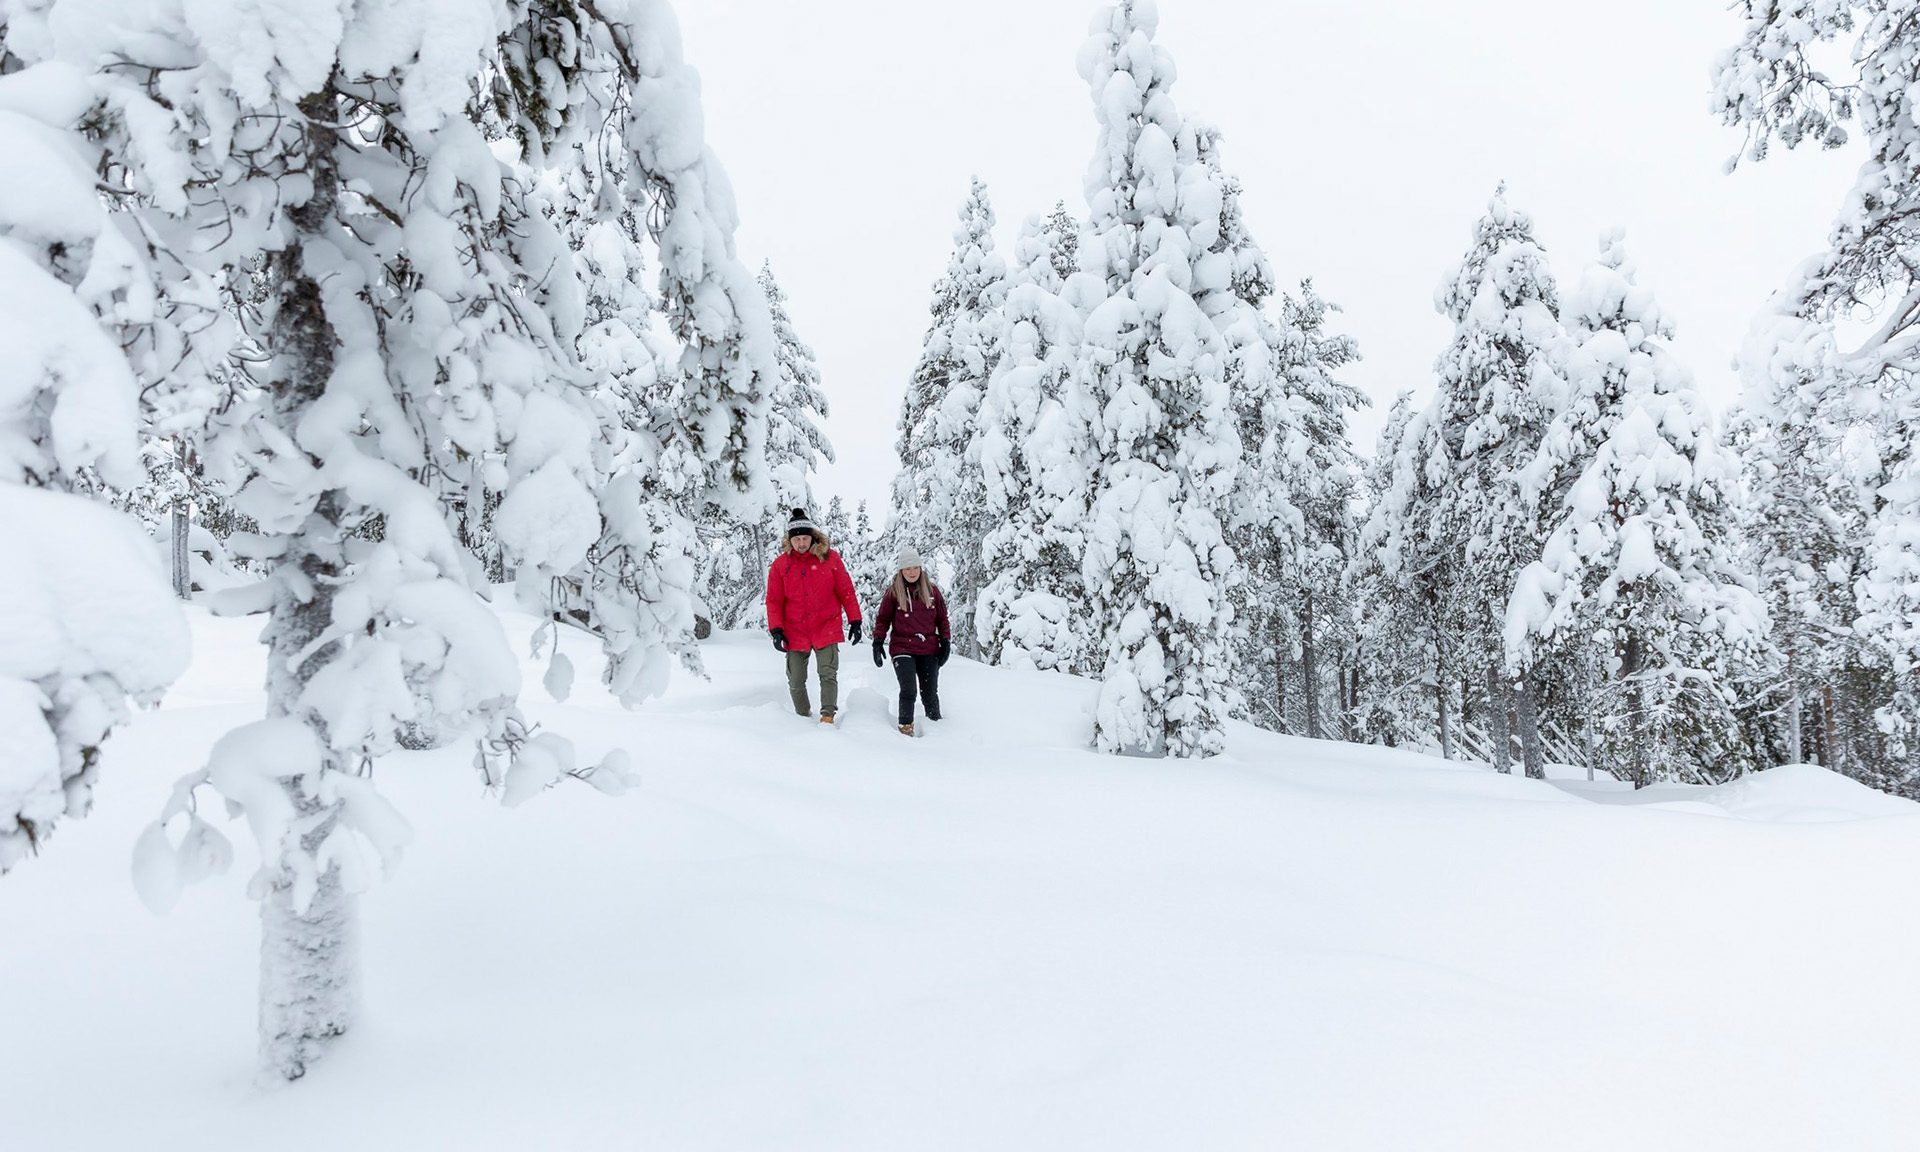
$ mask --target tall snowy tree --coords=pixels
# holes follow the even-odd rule
[[[896,447],[900,466],[893,485],[896,537],[943,565],[948,582],[948,603],[957,644],[962,652],[977,652],[971,620],[982,579],[981,540],[986,528],[984,492],[972,449],[978,426],[978,410],[1000,353],[995,340],[1005,288],[1006,264],[994,250],[992,231],[995,219],[984,182],[974,179],[954,233],[955,248],[945,273],[934,285],[930,326],[903,401]]]
[[[1086,663],[1085,600],[1079,561],[1086,504],[1081,446],[1086,430],[1065,395],[1080,347],[1082,317],[1062,292],[1060,235],[1053,222],[1029,217],[1017,238],[1004,306],[1005,331],[997,338],[1003,350],[987,387],[975,448],[984,486],[988,526],[983,539],[985,570],[991,576],[980,595],[975,624],[983,658],[993,664],[1079,672]]]
[[[1093,421],[1088,486],[1091,496],[1083,570],[1102,666],[1094,739],[1103,752],[1204,757],[1219,752],[1230,695],[1232,610],[1228,594],[1237,570],[1222,529],[1241,454],[1225,374],[1229,348],[1194,297],[1220,288],[1212,248],[1220,236],[1222,193],[1216,170],[1203,159],[1198,128],[1180,115],[1168,93],[1175,73],[1171,56],[1152,42],[1158,15],[1150,2],[1126,0],[1098,11],[1079,57],[1079,72],[1090,87],[1100,132],[1085,182],[1090,216],[1077,262],[1105,284],[1106,297],[1088,316],[1075,388],[1083,393]]]
[[[817,422],[830,414],[813,350],[797,336],[786,305],[788,297],[775,279],[770,264],[764,264],[758,280],[769,306],[780,374],[771,404],[768,427],[767,458],[778,506],[808,504],[812,498],[810,477],[818,471],[822,462],[833,463],[835,452]]]
[[[269,716],[219,740],[206,769],[185,780],[137,849],[136,882],[157,906],[229,854],[192,802],[207,785],[247,817],[263,856],[250,890],[262,899],[261,1054],[273,1073],[295,1078],[351,1020],[353,891],[406,840],[405,824],[371,786],[370,761],[389,749],[478,740],[481,768],[512,804],[571,774],[617,792],[629,779],[619,759],[579,768],[565,740],[529,730],[513,707],[519,671],[495,619],[472,594],[484,573],[461,546],[457,520],[476,492],[497,495],[490,528],[528,595],[546,594],[609,534],[622,549],[640,547],[649,527],[629,520],[634,473],[607,474],[593,446],[604,417],[582,383],[572,346],[585,317],[569,250],[513,167],[496,159],[488,132],[511,135],[533,168],[612,125],[627,192],[646,196],[660,242],[665,315],[681,346],[678,403],[663,422],[664,468],[686,494],[758,515],[768,496],[760,470],[766,385],[775,375],[765,306],[731,248],[733,211],[722,175],[699,143],[697,81],[681,60],[671,12],[657,2],[605,0],[591,9],[525,2],[454,10],[422,0],[317,16],[293,6],[189,6],[92,21],[70,0],[9,14],[8,49],[92,77],[96,98],[75,106],[101,152],[100,177],[165,256],[216,276],[236,291],[255,379],[205,447],[238,477],[236,507],[259,525],[247,551],[269,568],[266,582],[226,606],[267,613]],[[614,670],[648,665],[655,652],[621,627],[642,588],[619,581],[598,587],[593,602]],[[651,678],[609,670],[623,698]]]
[[[1390,411],[1366,471],[1367,514],[1360,527],[1358,548],[1350,560],[1349,582],[1360,605],[1356,627],[1356,669],[1362,683],[1355,709],[1356,738],[1366,742],[1436,748],[1449,759],[1453,750],[1453,688],[1456,674],[1439,599],[1439,569],[1415,527],[1400,517],[1417,507],[1408,488],[1419,479],[1405,466],[1404,447],[1423,432],[1426,408],[1414,406],[1410,392],[1401,392]]]
[[[1920,538],[1911,530],[1920,512],[1920,264],[1913,222],[1920,200],[1920,120],[1911,95],[1914,55],[1920,51],[1920,29],[1909,6],[1880,0],[1739,0],[1744,24],[1739,42],[1717,65],[1714,105],[1723,122],[1747,132],[1746,158],[1764,160],[1776,138],[1790,149],[1810,141],[1828,149],[1847,143],[1856,124],[1865,156],[1853,187],[1843,198],[1825,250],[1807,261],[1780,293],[1774,311],[1802,324],[1775,326],[1779,339],[1792,347],[1825,346],[1814,366],[1790,350],[1783,358],[1750,345],[1748,363],[1801,360],[1822,385],[1814,417],[1834,427],[1852,426],[1843,473],[1883,473],[1867,512],[1860,555],[1839,561],[1861,573],[1854,584],[1858,616],[1845,632],[1838,663],[1853,664],[1855,654],[1869,654],[1891,680],[1891,699],[1869,699],[1886,742],[1884,763],[1873,772],[1886,787],[1920,794],[1920,611]],[[1834,515],[1843,527],[1854,512],[1846,498],[1851,479],[1841,475]],[[1858,687],[1878,698],[1884,691],[1869,679]],[[1844,526],[1837,546],[1852,551]],[[1824,751],[1838,752],[1837,734]]]
[[[788,297],[776,280],[769,264],[764,264],[758,280],[769,307],[780,375],[769,408],[765,461],[777,502],[772,516],[745,523],[716,507],[702,518],[703,554],[703,595],[713,619],[725,628],[756,625],[764,609],[766,567],[778,553],[790,507],[813,507],[812,479],[823,461],[833,462],[834,450],[817,422],[829,414],[813,350],[799,338],[786,305]]]
[[[1565,635],[1573,647],[1603,641],[1614,690],[1603,695],[1608,734],[1638,787],[1690,766],[1700,779],[1739,772],[1732,688],[1737,667],[1766,641],[1766,611],[1739,572],[1735,519],[1738,483],[1735,463],[1723,453],[1689,374],[1671,355],[1672,322],[1636,279],[1618,232],[1603,237],[1601,260],[1587,270],[1563,311],[1575,344],[1566,361],[1567,396],[1522,484],[1555,520],[1540,560],[1528,565],[1514,591],[1506,624],[1506,645],[1512,666],[1530,666],[1540,644]]]
[[[1401,503],[1384,511],[1395,523],[1401,552],[1429,582],[1460,674],[1477,673],[1483,684],[1488,752],[1495,767],[1506,771],[1510,763],[1509,709],[1516,711],[1530,769],[1539,764],[1533,713],[1538,691],[1528,667],[1511,667],[1501,637],[1507,602],[1521,569],[1539,554],[1539,511],[1519,484],[1519,471],[1535,454],[1562,387],[1552,361],[1563,340],[1557,313],[1557,288],[1528,216],[1509,207],[1502,184],[1475,229],[1475,242],[1436,294],[1436,306],[1456,327],[1453,340],[1437,361],[1438,391],[1425,416],[1409,427],[1400,465],[1406,474],[1390,490]]]
[[[1779,742],[1788,762],[1810,759],[1880,787],[1901,791],[1907,765],[1890,755],[1873,714],[1893,699],[1889,662],[1862,636],[1857,588],[1865,580],[1871,529],[1885,475],[1879,447],[1892,430],[1885,414],[1869,418],[1879,398],[1858,395],[1850,380],[1837,369],[1830,329],[1793,316],[1769,312],[1758,319],[1740,358],[1746,392],[1726,437],[1742,468],[1748,567],[1759,576],[1781,665]]]

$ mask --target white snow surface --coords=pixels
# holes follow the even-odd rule
[[[1527,781],[1409,753],[1283,738],[1230,723],[1226,755],[1202,761],[1127,760],[1088,752],[1095,685],[1057,674],[989,669],[957,658],[945,669],[945,718],[911,741],[892,730],[890,677],[847,652],[839,728],[802,722],[786,705],[780,660],[759,634],[722,634],[704,647],[711,681],[676,676],[666,696],[628,713],[606,695],[593,638],[566,630],[560,647],[580,670],[568,705],[529,703],[530,717],[577,742],[584,763],[627,749],[641,787],[617,800],[569,782],[512,811],[486,799],[457,751],[385,757],[378,779],[417,832],[405,864],[363,898],[364,999],[358,1027],[297,1085],[262,1089],[253,1082],[257,911],[239,892],[247,866],[184,892],[170,917],[147,914],[128,879],[134,839],[221,734],[261,713],[258,623],[194,614],[195,661],[164,702],[109,740],[97,808],[0,883],[0,1089],[10,1149],[102,1150],[910,1149],[1771,1150],[1909,1148],[1920,1123],[1920,985],[1906,977],[1920,961],[1920,808],[1801,765],[1711,789]]]

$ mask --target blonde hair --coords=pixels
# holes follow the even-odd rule
[[[910,595],[906,581],[900,571],[896,571],[892,584],[892,591],[902,611],[911,610]],[[917,583],[920,596],[924,605],[931,607],[933,603],[934,584],[930,575],[923,566],[921,578]]]

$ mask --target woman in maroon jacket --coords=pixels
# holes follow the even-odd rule
[[[808,717],[807,667],[810,654],[817,666],[821,695],[821,722],[832,724],[838,708],[838,646],[847,636],[841,625],[844,611],[851,643],[860,643],[861,614],[854,588],[842,561],[824,533],[807,519],[804,509],[795,508],[788,527],[787,548],[774,560],[768,575],[766,607],[768,629],[775,648],[785,654],[791,698],[797,714]]]
[[[919,555],[910,547],[903,548],[896,558],[896,575],[879,600],[873,636],[873,659],[877,668],[885,663],[883,650],[890,630],[892,634],[891,654],[899,689],[899,726],[901,733],[912,736],[916,691],[922,699],[928,719],[938,721],[942,716],[938,694],[938,670],[949,658],[951,634],[944,597],[923,569]]]

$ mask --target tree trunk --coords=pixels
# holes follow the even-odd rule
[[[1514,695],[1516,721],[1522,746],[1524,771],[1527,778],[1545,780],[1544,749],[1539,729],[1536,684],[1530,671],[1519,678]]]
[[[1621,665],[1621,675],[1628,683],[1630,728],[1631,772],[1635,789],[1645,788],[1652,783],[1651,764],[1651,753],[1645,704],[1645,687],[1640,675],[1645,658],[1644,645],[1637,633],[1628,637]]]
[[[1488,664],[1486,681],[1487,697],[1487,726],[1490,763],[1495,770],[1504,773],[1511,773],[1511,736],[1508,725],[1509,685],[1498,658]]]
[[[1313,609],[1311,590],[1305,594],[1302,618],[1302,645],[1301,664],[1305,713],[1306,734],[1311,739],[1322,738]]]
[[[1789,696],[1786,706],[1787,731],[1786,735],[1788,763],[1801,763],[1804,757],[1802,722],[1803,699],[1797,687]]]
[[[299,1079],[320,1055],[327,1040],[344,1034],[351,1023],[354,993],[356,908],[336,867],[322,873],[304,910],[295,906],[295,892],[284,876],[278,877],[261,903],[262,937],[259,1013],[261,1059],[266,1067],[285,1080]],[[316,817],[319,823],[302,838],[311,853],[335,826],[339,813],[302,794],[295,797],[300,818]]]
[[[1838,737],[1836,717],[1836,693],[1830,684],[1822,687],[1822,722],[1827,757],[1824,765],[1834,772],[1844,772],[1844,759]]]
[[[1453,760],[1449,716],[1448,684],[1450,678],[1448,665],[1445,633],[1440,627],[1437,614],[1429,603],[1429,620],[1436,659],[1434,688],[1437,706],[1439,735],[1443,759]]]
[[[1276,636],[1273,642],[1276,695],[1275,702],[1275,712],[1280,731],[1291,734],[1293,730],[1287,711],[1287,668],[1282,646]]]
[[[259,1027],[262,1060],[269,1071],[288,1080],[302,1077],[328,1040],[348,1030],[353,1002],[353,906],[336,867],[324,867],[304,908],[296,899],[295,872],[284,857],[264,862],[270,888],[264,898]],[[295,233],[285,248],[268,258],[277,293],[268,337],[273,355],[272,402],[277,426],[289,430],[322,395],[333,372],[338,339],[324,308],[321,287],[304,262],[306,238],[323,238],[333,224],[338,174],[330,125],[340,118],[330,86],[300,103],[309,132],[304,160],[312,191],[307,201],[289,211]],[[313,724],[319,745],[328,747],[326,736],[301,698],[306,684],[338,654],[337,643],[307,651],[331,622],[331,604],[344,569],[342,507],[337,491],[326,491],[273,566],[274,595],[268,625],[268,714]],[[282,781],[302,827],[301,842],[310,855],[338,819],[338,803],[325,805],[296,778]],[[329,751],[327,769],[340,769],[336,754]]]
[[[190,543],[190,506],[184,483],[188,462],[185,445],[182,441],[176,444],[176,463],[182,479],[181,490],[175,497],[171,510],[171,531],[170,548],[172,583],[175,596],[189,600],[192,590]]]
[[[1581,661],[1581,694],[1586,706],[1579,720],[1586,757],[1586,780],[1591,783],[1595,781],[1599,754],[1599,749],[1595,733],[1595,712],[1597,705],[1592,688],[1591,664],[1584,657]]]

